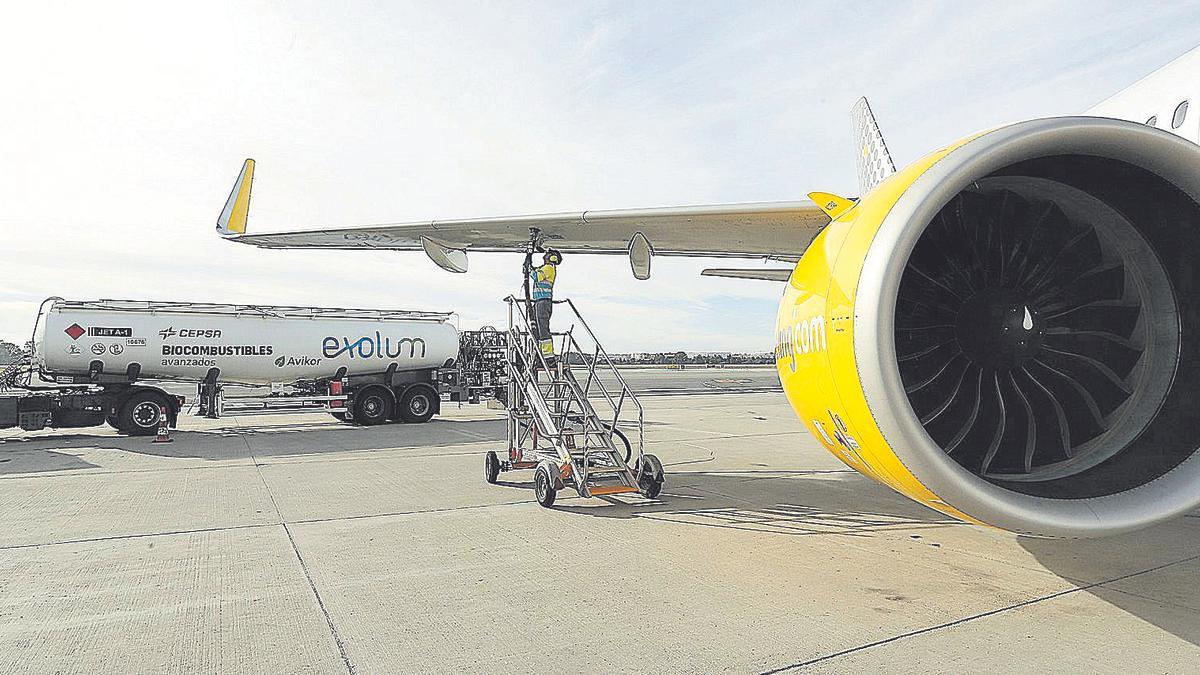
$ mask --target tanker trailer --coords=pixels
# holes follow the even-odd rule
[[[201,408],[214,417],[220,410],[224,384],[260,385],[305,382],[323,388],[323,401],[338,418],[369,426],[394,421],[426,422],[440,409],[438,370],[453,367],[458,356],[459,336],[447,313],[384,310],[115,300],[75,301],[52,297],[43,303],[35,326],[32,370],[71,395],[56,406],[44,390],[39,394],[41,418],[25,416],[19,426],[88,426],[106,422],[125,433],[148,436],[156,431],[160,406],[167,407],[173,423],[182,403],[144,379],[199,382]]]

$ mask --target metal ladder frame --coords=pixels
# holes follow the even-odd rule
[[[548,459],[559,468],[559,488],[569,483],[584,497],[637,492],[645,468],[644,409],[572,301],[568,299],[553,301],[556,307],[571,309],[571,327],[563,332],[552,332],[557,362],[552,367],[534,341],[530,318],[524,310],[524,300],[509,296],[505,300],[509,307],[507,366],[509,374],[508,409],[508,460],[502,463],[504,470],[533,468]],[[612,436],[619,435],[629,443],[630,457],[628,464]],[[620,390],[611,390],[598,375],[597,370],[611,374]],[[587,374],[582,385],[571,367],[585,364]],[[580,337],[590,341],[594,348],[585,350],[574,330],[581,327]]]

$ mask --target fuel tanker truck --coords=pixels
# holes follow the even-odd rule
[[[195,382],[200,414],[215,418],[224,410],[224,385],[273,386],[272,400],[321,406],[340,419],[365,426],[394,422],[424,423],[440,410],[442,393],[457,401],[467,392],[474,395],[457,366],[460,356],[460,333],[449,321],[452,314],[435,312],[112,300],[80,301],[50,298],[41,305],[35,325],[26,381],[19,391],[0,392],[0,426],[36,430],[48,427],[80,427],[107,424],[129,435],[154,435],[164,409],[173,427],[185,398],[169,394],[157,381]],[[486,382],[499,388],[498,374]]]

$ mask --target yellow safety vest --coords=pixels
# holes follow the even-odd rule
[[[553,291],[553,287],[556,277],[556,267],[552,264],[546,264],[540,267],[533,268],[530,273],[531,291],[532,300],[552,299]]]

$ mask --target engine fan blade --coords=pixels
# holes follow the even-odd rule
[[[960,394],[970,368],[970,362],[964,359],[963,363],[955,382],[954,386],[946,397],[920,418],[922,425],[928,425],[942,416],[958,398]]]
[[[1030,274],[1031,279],[1022,283],[1022,287],[1032,294],[1039,292],[1044,286],[1061,284],[1086,270],[1102,264],[1103,255],[1099,240],[1093,230],[1082,230],[1069,241],[1046,263]]]
[[[940,377],[945,374],[951,365],[960,360],[966,360],[966,357],[960,353],[948,361],[935,372],[925,378],[906,386],[906,392],[910,394],[921,390],[927,387]]]
[[[1117,300],[1123,297],[1125,290],[1125,269],[1123,264],[1115,262],[1088,272],[1064,285],[1045,289],[1030,302],[1035,305],[1042,306],[1042,311],[1050,313],[1074,306],[1082,305],[1101,300]]]
[[[1020,220],[1012,230],[1014,241],[1007,265],[1010,270],[1008,284],[1012,287],[1019,287],[1025,278],[1028,266],[1036,259],[1033,253],[1034,244],[1038,237],[1039,232],[1054,215],[1056,210],[1061,214],[1057,206],[1048,202],[1043,205],[1033,218],[1027,217],[1030,209],[1026,209],[1026,218]]]
[[[980,466],[980,472],[986,474],[1001,446],[1007,423],[1007,412],[1003,395],[1001,391],[999,375],[993,371],[993,388],[999,410],[996,427]]]
[[[1075,353],[1062,351],[1047,347],[1037,359],[1070,376],[1084,387],[1097,405],[1097,409],[1106,417],[1132,394],[1131,389],[1106,365],[1094,359]]]
[[[1008,375],[1008,383],[1020,404],[1024,414],[1026,422],[1024,445],[1021,455],[1023,462],[1023,471],[1028,474],[1032,469],[1033,458],[1037,447],[1037,425],[1035,416],[1032,406],[1018,384],[1014,374],[1010,371]]]
[[[1058,432],[1058,438],[1061,445],[1060,449],[1065,457],[1070,458],[1073,453],[1072,439],[1066,413],[1063,407],[1054,394],[1031,373],[1027,368],[1023,368],[1022,372],[1050,405],[1050,408],[1054,414],[1054,422]]]
[[[1091,393],[1075,378],[1040,359],[1034,359],[1031,363],[1031,368],[1036,368],[1049,376],[1042,381],[1055,399],[1059,401],[1067,415],[1067,422],[1071,429],[1073,438],[1077,444],[1092,439],[1104,430],[1105,426],[1099,406]]]
[[[971,408],[968,416],[960,428],[951,439],[948,443],[943,446],[943,447],[948,456],[953,454],[973,428],[978,418],[982,403],[982,390],[983,370],[980,369],[975,381]]]
[[[1129,340],[1118,335],[1107,331],[1079,331],[1063,327],[1046,328],[1043,340],[1047,347],[1067,352],[1071,352],[1090,357],[1108,366],[1123,381],[1128,377],[1143,355],[1143,351]]]
[[[918,351],[898,355],[898,362],[903,363],[921,359],[930,355],[939,350],[951,347],[955,344],[955,340],[946,340],[921,349]]]
[[[1050,327],[1067,327],[1074,330],[1099,331],[1111,332],[1126,338],[1131,337],[1136,327],[1141,310],[1140,305],[1123,301],[1106,300],[1093,302],[1050,313],[1044,313],[1042,317]]]

